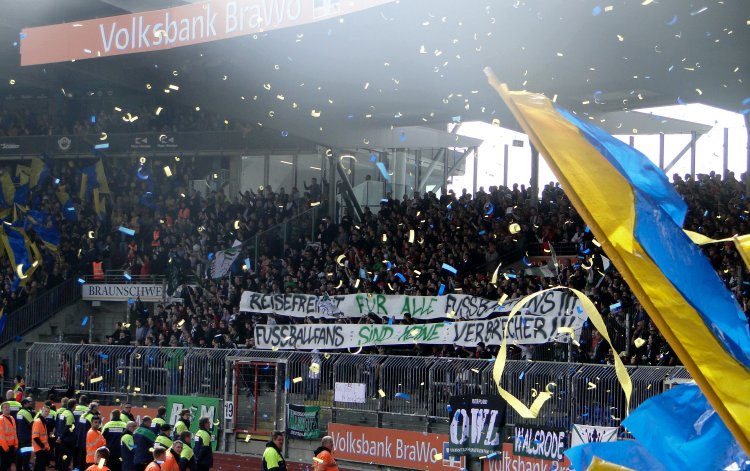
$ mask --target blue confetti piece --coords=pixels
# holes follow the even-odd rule
[[[672,25],[676,24],[678,20],[678,16],[676,15],[674,15],[670,21],[666,22],[666,25],[672,26]]]
[[[484,230],[480,230],[482,231],[479,231],[478,235],[481,236],[485,235],[486,233],[486,231]]]
[[[580,417],[588,417],[589,415],[589,413],[585,413],[580,415],[582,416]]]
[[[379,156],[375,153],[372,153],[370,157],[370,161],[371,163],[375,163],[377,161],[378,157]]]
[[[395,276],[403,283],[407,282],[406,281],[406,279],[403,274],[397,272]]]
[[[284,137],[288,137],[288,131],[285,130],[281,132],[281,136]]]
[[[367,278],[367,274],[365,270],[366,269],[360,268],[359,272],[359,276],[361,279],[365,279]]]
[[[103,144],[98,144],[94,146],[95,151],[96,150],[109,149],[109,143],[101,143]]]
[[[390,181],[390,177],[385,166],[383,162],[377,162],[376,165],[379,170],[380,170],[381,174],[386,181]]]
[[[24,447],[19,450],[22,454],[31,453],[33,450],[33,448],[31,447]]]
[[[85,282],[87,281],[82,278],[78,278],[77,282],[78,281],[81,284],[87,283]]]
[[[498,454],[497,452],[493,452],[488,455],[487,454],[487,459],[492,459],[498,456]]]
[[[251,268],[251,263],[249,258],[245,258],[244,263],[246,267],[247,270],[250,270]]]
[[[441,283],[438,292],[438,296],[444,295],[443,294],[445,290],[445,285]]]
[[[490,215],[494,212],[494,206],[492,203],[488,203],[486,206],[486,208],[485,215],[489,216]]]
[[[86,316],[82,319],[81,326],[86,326],[88,322],[89,318],[89,316]]]
[[[447,411],[450,413],[452,411],[452,407],[450,405],[446,405]]]
[[[514,274],[510,273],[504,275],[508,277],[507,278],[517,279],[516,278],[518,277]]]
[[[741,103],[743,105],[749,105],[750,103],[750,97],[743,99]]]
[[[450,265],[446,263],[443,263],[441,268],[445,270],[454,274],[454,275],[457,274],[457,269]]]
[[[585,233],[589,233],[590,231],[590,229],[587,225],[585,228]]]
[[[614,311],[621,308],[621,304],[620,301],[609,306],[610,311]]]
[[[400,142],[405,142],[406,138],[406,136],[405,132],[401,132],[399,138]]]
[[[452,117],[452,122],[461,122],[461,115],[457,115]]]
[[[27,34],[23,32],[21,32],[19,36],[21,40],[22,39],[25,39],[27,36]]]
[[[290,390],[291,383],[291,379],[290,378],[286,378],[285,383],[285,390]]]
[[[128,304],[130,305],[134,304],[134,300],[131,298],[128,299]]]
[[[130,236],[134,236],[135,235],[135,231],[126,227],[122,226],[119,226],[118,231]]]
[[[400,392],[398,393],[396,393],[395,396],[396,398],[400,398],[405,400],[408,401],[411,399],[409,394]]]
[[[388,321],[388,325],[393,325],[393,318],[389,318]]]
[[[578,306],[577,307],[576,309],[578,314],[582,314],[584,311],[582,307]]]
[[[392,265],[390,261],[387,261],[386,263],[386,267],[389,271],[391,269]]]
[[[603,10],[601,6],[597,5],[592,10],[592,16],[597,16],[601,14]]]
[[[528,267],[531,267],[533,264],[528,260],[526,256],[525,255],[522,259],[523,263]]]
[[[57,185],[60,183],[60,179],[58,178],[57,177],[54,181],[54,184]]]
[[[209,261],[213,260],[214,256],[214,253],[213,252],[209,252],[207,256]]]
[[[123,275],[126,280],[131,281],[132,279],[131,275],[127,273],[123,273],[125,274]]]
[[[90,122],[91,124],[95,124],[96,122],[96,115],[91,115],[90,118]]]
[[[100,353],[99,356],[103,359],[108,359],[109,357],[108,355],[104,353]]]
[[[522,381],[524,379],[525,373],[526,372],[521,372],[519,375],[519,381]]]
[[[377,273],[376,276],[375,274],[372,281],[374,282],[377,282],[378,277]]]

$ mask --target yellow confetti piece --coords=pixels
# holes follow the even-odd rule
[[[97,383],[102,381],[103,379],[103,377],[101,376],[100,376],[90,379],[90,383]]]
[[[496,268],[492,276],[491,280],[491,284],[496,284],[500,267],[502,266],[502,261]]]
[[[383,234],[382,236],[382,240],[383,242],[387,242],[387,234]]]
[[[320,364],[314,362],[314,363],[311,364],[309,368],[309,371],[314,374],[320,373],[321,369],[321,368]]]
[[[311,111],[311,116],[315,118],[317,118],[321,116],[321,112],[314,109],[312,110]]]
[[[502,306],[504,303],[508,298],[508,294],[506,293],[504,293],[500,299],[498,301],[498,305]]]
[[[580,346],[579,342],[575,339],[575,332],[573,328],[569,327],[562,327],[558,328],[558,333],[563,334],[568,334],[570,337],[572,342],[576,347]]]
[[[328,359],[332,356],[328,353],[324,353],[324,358],[326,359]]]
[[[386,396],[385,392],[381,389],[380,390],[379,388],[378,393],[381,398]]]
[[[597,385],[591,382],[588,382],[588,390],[592,390],[597,388]]]
[[[509,230],[510,234],[515,234],[521,231],[521,228],[519,224],[517,223],[513,223],[509,226]]]
[[[347,257],[346,256],[345,254],[342,254],[338,256],[336,260],[337,264],[341,266],[344,266],[343,260]]]
[[[250,434],[246,434],[245,441],[246,443],[250,441],[251,437],[251,435]]]
[[[552,397],[551,389],[556,384],[549,382],[545,391],[537,396],[529,408],[523,402],[502,387],[501,382],[507,359],[507,342],[510,320],[531,300],[552,290],[567,290],[573,293],[581,303],[592,324],[602,335],[604,339],[614,351],[615,373],[625,394],[626,404],[626,410],[629,410],[630,398],[632,391],[632,382],[624,365],[613,346],[603,319],[590,299],[585,296],[582,292],[575,289],[557,286],[553,288],[542,290],[522,298],[513,308],[508,316],[498,356],[493,369],[493,377],[500,395],[522,418],[536,418],[545,402]],[[490,84],[497,80],[489,70]]]
[[[650,384],[648,384],[646,389],[648,390],[652,389],[652,385]]]
[[[291,381],[295,384],[298,383],[302,381],[302,377],[296,377]]]
[[[695,89],[698,94],[698,95],[702,95],[703,93],[701,89],[697,88]]]
[[[592,243],[597,247],[601,247],[601,243],[599,243],[596,239],[592,239]]]
[[[534,398],[538,395],[538,391],[534,388],[531,389],[532,393],[532,398]]]
[[[317,463],[321,463],[321,464],[325,463],[325,461],[319,458],[315,457],[312,459]]]
[[[640,4],[643,6],[645,6],[650,4],[654,1],[652,0],[645,0]]]
[[[135,387],[133,388],[135,392],[140,392],[141,390],[141,388],[139,387]]]
[[[479,373],[479,370],[476,368],[471,368],[471,371],[474,373]]]
[[[172,172],[170,167],[168,166],[164,166],[164,172],[167,178],[172,176]]]
[[[609,12],[613,10],[614,8],[614,6],[610,5],[606,6],[605,6],[604,10],[605,12]]]
[[[435,462],[440,461],[443,459],[443,454],[441,453],[436,453],[433,457],[433,461]]]
[[[634,345],[638,348],[642,347],[646,342],[646,340],[642,338],[636,338],[634,341]]]
[[[448,313],[447,312],[447,317],[450,318],[454,318],[456,315],[455,311],[453,310]]]
[[[409,234],[409,243],[414,243],[415,237],[415,231],[412,229],[410,229]]]
[[[624,37],[623,36],[618,34],[617,37],[620,42],[623,42],[624,41]]]

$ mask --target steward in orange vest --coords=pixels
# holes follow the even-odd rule
[[[101,432],[101,416],[96,415],[91,418],[91,427],[87,433],[86,440],[86,466],[94,465],[98,465],[96,458],[96,454],[99,449],[106,446],[106,441]]]
[[[50,406],[44,405],[41,410],[39,416],[33,421],[32,428],[32,447],[35,454],[34,471],[45,471],[50,460],[51,452],[51,448],[49,444],[48,433],[46,422],[48,416],[50,412]]]
[[[4,402],[1,407],[2,413],[0,417],[0,471],[8,471],[14,462],[18,444],[15,419],[10,414],[10,404]]]

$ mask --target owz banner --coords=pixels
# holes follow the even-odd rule
[[[480,395],[476,396],[463,395],[452,397],[449,402],[450,423],[449,430],[449,444],[445,447],[447,455],[466,455],[475,457],[499,454],[501,450],[501,441],[503,428],[505,424],[507,403],[499,396]]]

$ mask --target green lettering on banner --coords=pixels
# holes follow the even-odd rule
[[[216,450],[220,419],[221,407],[221,402],[218,398],[214,398],[195,396],[182,396],[168,395],[166,407],[168,415],[167,420],[173,427],[178,419],[180,410],[187,409],[191,411],[191,419],[190,430],[194,437],[198,429],[199,419],[204,416],[210,417],[211,423],[211,430],[210,428],[212,450]]]
[[[431,324],[427,324],[410,326],[407,327],[399,338],[400,341],[428,342],[439,338],[440,334],[440,329],[446,325],[443,323],[435,323]]]
[[[400,314],[402,315],[409,313],[413,318],[430,316],[433,312],[432,304],[438,299],[436,298],[429,298],[421,296],[419,297],[405,296],[403,305]]]
[[[359,329],[358,335],[359,339],[357,345],[377,344],[382,343],[391,338],[394,334],[394,329],[389,326],[364,326]]]
[[[385,305],[387,298],[386,296],[381,294],[373,295],[362,295],[358,294],[355,298],[360,315],[366,315],[364,314],[374,313],[378,315],[388,315],[388,311]]]

